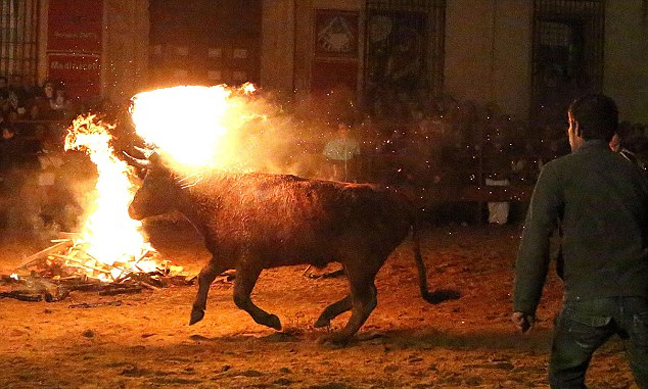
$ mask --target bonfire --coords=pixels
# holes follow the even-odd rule
[[[64,298],[70,290],[89,290],[99,289],[105,294],[130,293],[146,288],[155,289],[164,285],[161,279],[191,283],[195,277],[183,274],[181,268],[162,258],[146,239],[141,222],[131,219],[128,214],[128,207],[137,189],[135,170],[117,155],[111,144],[113,126],[92,115],[84,115],[74,120],[65,139],[65,150],[77,150],[86,153],[97,169],[97,179],[94,191],[94,200],[87,210],[87,215],[80,231],[72,233],[61,233],[52,246],[32,255],[9,277],[3,277],[2,282],[28,284],[30,289],[6,292],[0,291],[0,297],[12,297],[30,301],[44,299],[52,301]],[[131,113],[137,134],[144,142],[171,163],[179,173],[190,175],[205,169],[241,168],[240,135],[236,130],[259,115],[248,110],[243,100],[235,100],[235,96],[248,95],[255,91],[250,83],[235,91],[224,86],[205,87],[189,86],[169,88],[141,93],[134,97]],[[203,114],[189,115],[170,115],[169,112],[185,112],[190,110]],[[179,105],[185,104],[187,109],[183,110]]]
[[[18,281],[23,280],[33,287],[26,291],[3,292],[5,297],[14,297],[26,300],[38,300],[42,297],[48,300],[62,299],[72,289],[94,289],[87,284],[97,284],[96,289],[104,291],[129,293],[138,290],[137,286],[152,288],[161,287],[161,277],[183,276],[181,267],[172,265],[170,261],[162,259],[159,254],[146,239],[141,222],[133,220],[128,216],[128,207],[137,188],[134,182],[135,172],[126,162],[118,158],[110,144],[112,139],[110,132],[114,127],[100,120],[95,115],[79,116],[69,129],[65,141],[65,150],[79,150],[85,152],[97,168],[97,177],[93,203],[88,207],[87,215],[80,231],[73,233],[60,233],[58,238],[52,241],[53,245],[29,257],[9,278]],[[106,287],[105,283],[127,287]],[[63,281],[66,286],[61,288]]]

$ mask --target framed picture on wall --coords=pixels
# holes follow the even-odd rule
[[[357,58],[358,54],[358,39],[359,27],[358,29],[359,16],[358,12],[324,9],[317,9],[315,15],[315,34],[314,51],[316,56],[323,57],[334,57]]]

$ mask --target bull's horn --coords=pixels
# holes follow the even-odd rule
[[[141,159],[134,157],[127,153],[127,152],[123,151],[122,153],[126,158],[129,161],[134,165],[135,165],[140,168],[144,169],[149,167],[150,163],[151,162],[147,159]]]
[[[155,153],[155,150],[147,148],[137,147],[139,146],[133,146],[134,148],[135,149],[140,152],[146,157],[144,158],[149,158],[151,155]]]

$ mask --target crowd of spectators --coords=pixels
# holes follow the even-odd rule
[[[64,85],[60,82],[48,80],[41,86],[31,85],[25,82],[21,76],[14,75],[10,77],[0,76],[0,130],[2,134],[0,141],[0,201],[2,205],[0,212],[0,227],[15,229],[30,228],[51,221],[51,215],[55,213],[51,208],[64,206],[54,193],[61,188],[52,172],[62,166],[63,162],[59,156],[63,147],[62,137],[73,112],[73,106],[70,100],[66,97]]]
[[[8,130],[15,134],[17,140],[14,147],[20,147],[19,154],[23,157],[19,160],[11,163],[29,163],[30,158],[43,150],[44,143],[48,138],[59,135],[63,121],[70,118],[73,107],[71,101],[66,97],[64,83],[50,80],[44,82],[42,86],[30,85],[24,81],[20,75],[14,75],[9,78],[0,75],[0,128]]]
[[[450,96],[429,97],[428,101],[421,103],[404,119],[400,118],[376,117],[358,114],[349,134],[361,142],[361,155],[363,167],[354,181],[368,181],[392,184],[399,183],[424,187],[437,184],[456,185],[484,185],[487,180],[510,180],[512,184],[533,185],[543,165],[549,161],[570,152],[566,131],[567,126],[566,113],[563,121],[538,125],[512,117],[494,104],[481,105],[471,101],[456,99]],[[648,155],[648,134],[644,125],[622,122],[619,129],[622,146],[644,158]]]
[[[417,189],[437,188],[436,193],[451,195],[457,191],[442,189],[449,187],[499,185],[513,186],[529,194],[542,167],[546,162],[571,152],[565,130],[568,128],[566,111],[551,116],[561,120],[544,120],[534,122],[513,117],[494,104],[481,104],[448,96],[434,96],[428,95],[416,100],[398,118],[388,114],[370,115],[349,109],[340,120],[353,123],[348,135],[361,143],[361,154],[353,156],[353,169],[347,181],[374,182],[392,185],[403,185]],[[635,153],[639,158],[648,160],[648,133],[644,125],[625,122],[620,124],[619,133],[623,147]],[[466,219],[475,219],[474,204],[457,206],[455,199],[450,198],[444,206],[449,212],[469,213]],[[490,211],[489,221],[499,224],[506,223],[506,217],[495,217],[496,204],[484,204],[484,212]],[[326,139],[333,138],[336,118],[332,118],[329,132],[320,143],[326,145]],[[324,103],[327,112],[341,112],[329,108],[343,106],[343,103]],[[523,217],[524,204],[512,204],[517,208],[515,217]],[[311,147],[309,153],[317,152],[318,147]],[[306,128],[317,128],[317,125],[305,124]],[[325,159],[324,164],[335,163]]]
[[[369,113],[351,100],[351,94],[330,94],[328,101],[320,96],[313,97],[309,102],[281,102],[281,113],[292,119],[286,121],[302,127],[301,135],[296,135],[284,152],[291,157],[285,165],[300,163],[305,156],[316,162],[306,170],[292,172],[306,177],[358,182],[368,182],[424,188],[451,186],[514,185],[531,187],[545,162],[570,152],[565,132],[567,122],[535,124],[512,117],[495,104],[481,104],[448,96],[421,95],[411,104],[404,104],[399,115]],[[62,149],[65,130],[79,110],[66,98],[64,84],[48,80],[39,87],[26,85],[18,75],[10,78],[0,77],[0,126],[3,136],[0,145],[0,201],[17,188],[27,188],[32,193],[40,193],[36,207],[41,219],[49,218],[43,210],[52,200],[59,180],[52,179],[51,170],[61,170],[55,157]],[[619,131],[623,147],[643,158],[648,154],[648,139],[645,126],[623,122]],[[124,108],[113,109],[105,114],[119,117]],[[126,141],[129,136],[116,136],[117,140]],[[317,107],[328,115],[316,115]],[[1,217],[0,223],[6,223],[11,218]],[[340,145],[346,145],[341,153]],[[12,175],[18,169],[22,173]]]

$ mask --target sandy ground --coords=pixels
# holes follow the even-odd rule
[[[431,289],[446,288],[461,291],[462,298],[437,305],[426,304],[418,293],[415,267],[408,242],[399,247],[377,276],[378,306],[350,345],[341,348],[319,342],[328,332],[312,325],[325,306],[346,294],[347,283],[343,278],[312,279],[303,276],[305,267],[289,267],[264,271],[252,296],[257,304],[280,317],[285,328],[281,333],[256,324],[246,313],[237,309],[231,300],[232,283],[221,277],[212,286],[205,320],[188,327],[189,313],[197,286],[175,286],[139,294],[103,297],[94,292],[72,292],[67,299],[57,302],[25,302],[7,298],[0,299],[0,388],[22,389],[115,388],[308,388],[329,389],[370,388],[546,388],[546,367],[553,318],[559,306],[561,285],[552,274],[538,314],[540,320],[530,335],[517,334],[509,321],[514,260],[521,226],[517,225],[500,226],[457,226],[428,228],[423,235],[423,250]],[[195,232],[182,223],[159,222],[149,228],[153,244],[167,258],[194,275],[209,258]],[[596,354],[588,376],[589,388],[635,388],[620,341],[616,338]],[[1,240],[0,274],[6,274],[39,248],[28,238],[4,233]],[[339,329],[348,319],[347,313],[333,321],[331,330]],[[114,304],[88,308],[70,308],[83,302]]]

